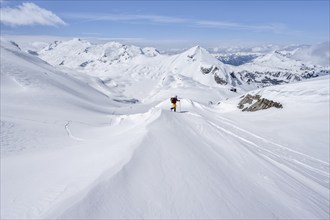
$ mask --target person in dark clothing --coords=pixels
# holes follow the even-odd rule
[[[177,97],[177,96],[170,98],[170,100],[172,104],[171,111],[174,110],[175,113],[176,111],[176,103],[180,101]]]

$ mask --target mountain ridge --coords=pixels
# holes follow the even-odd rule
[[[153,62],[159,63],[159,66],[153,65],[157,72],[161,72],[168,74],[174,73],[188,76],[197,81],[209,86],[225,85],[248,89],[293,82],[328,74],[329,74],[329,68],[304,63],[282,53],[276,50],[266,54],[258,56],[251,61],[239,66],[234,66],[222,63],[204,48],[199,45],[197,45],[181,53],[173,55],[168,55],[160,54],[155,48],[151,48],[144,49],[151,51],[148,56],[148,52],[143,52],[143,48],[123,45],[115,42],[110,42],[95,46],[97,48],[107,48],[108,53],[103,54],[99,52],[97,56],[89,56],[72,65],[75,56],[67,56],[68,65],[64,59],[62,62],[51,54],[47,49],[40,52],[40,57],[45,60],[50,62],[54,65],[63,65],[80,71],[91,72],[95,71],[100,72],[110,72],[111,65],[117,66],[117,68],[122,68],[120,65],[124,66],[131,73],[130,66],[125,65],[130,63],[134,60],[141,60],[141,65],[145,65],[145,69],[148,69],[148,64],[143,63],[143,58],[161,57],[161,59],[157,59]],[[69,48],[60,48],[60,54],[63,54]],[[92,52],[92,50],[86,52],[87,48],[84,48],[85,53]],[[101,50],[94,49],[94,54]],[[151,76],[151,72],[144,74]],[[78,55],[83,53],[79,51]]]
[[[151,79],[161,79],[170,75],[181,75],[192,79],[207,86],[217,87],[222,86],[229,87],[236,87],[237,89],[248,90],[268,86],[294,82],[329,74],[330,72],[330,67],[324,67],[305,63],[300,60],[294,59],[293,53],[301,47],[294,47],[283,50],[276,50],[263,54],[257,55],[250,61],[237,66],[226,64],[222,62],[207,50],[199,45],[190,48],[183,52],[172,55],[160,54],[156,48],[148,47],[143,48],[122,44],[118,42],[108,42],[101,44],[92,43],[91,42],[77,38],[67,41],[56,41],[38,51],[28,51],[33,55],[37,55],[42,59],[54,66],[60,68],[64,67],[93,76],[98,77],[105,82],[111,81],[116,84],[128,77],[134,77],[138,80]]]

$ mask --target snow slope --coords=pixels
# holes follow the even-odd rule
[[[232,219],[243,218],[327,218],[329,214],[329,168],[328,163],[315,157],[292,150],[291,145],[285,145],[285,138],[281,139],[281,144],[276,140],[264,138],[256,133],[240,128],[236,121],[217,111],[184,99],[182,104],[187,112],[182,114],[174,114],[165,110],[168,103],[161,103],[156,108],[161,108],[152,114],[157,115],[157,119],[147,124],[147,134],[127,164],[115,175],[109,175],[92,190],[81,200],[58,216],[60,218],[85,218],[96,219],[104,217],[111,218],[191,218],[228,218]],[[326,128],[323,123],[321,131],[323,136]],[[269,123],[268,117],[263,116],[264,123]],[[288,137],[292,134],[290,130],[286,130]],[[324,147],[329,143],[324,143],[319,147]],[[324,101],[325,96],[318,101]],[[328,150],[323,148],[323,153]]]
[[[283,103],[284,109],[272,109],[256,112],[241,112],[237,107],[241,94],[237,96],[226,88],[213,87],[196,81],[193,76],[173,71],[168,75],[159,71],[158,65],[152,63],[146,71],[137,56],[132,62],[135,72],[125,78],[121,68],[116,71],[110,85],[102,79],[63,68],[54,68],[36,57],[25,53],[9,42],[1,40],[1,219],[84,219],[171,218],[199,219],[203,218],[252,219],[329,219],[329,77],[325,76],[299,83],[269,87],[249,92]],[[161,64],[179,67],[182,62],[194,62],[187,55],[171,57]],[[204,50],[196,48],[189,55],[196,57],[197,66],[213,63],[212,59],[198,57]],[[169,112],[169,98],[175,92],[181,99],[177,113]],[[148,80],[154,84],[148,88],[141,88]],[[141,97],[140,102],[134,104],[130,98]],[[143,61],[153,63],[161,55]],[[134,91],[141,91],[135,97]]]

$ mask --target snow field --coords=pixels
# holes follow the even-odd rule
[[[283,103],[284,109],[271,109],[255,112],[242,112],[236,107],[243,93],[240,89],[237,94],[229,91],[227,86],[216,90],[212,86],[196,78],[188,76],[182,61],[173,69],[163,73],[156,65],[143,70],[136,58],[135,71],[128,70],[126,76],[121,69],[111,72],[112,76],[98,78],[63,68],[55,68],[35,57],[24,53],[12,44],[1,41],[1,219],[37,219],[172,218],[205,219],[209,218],[298,219],[329,219],[329,76],[294,84],[270,87],[249,92]],[[178,113],[170,112],[169,98],[177,94],[182,101],[178,104]],[[188,53],[207,63],[211,62],[201,49],[196,48]],[[138,98],[139,102],[135,104],[130,103],[131,98]],[[162,65],[167,66],[170,59],[166,59]],[[162,59],[157,56],[149,59]]]
[[[210,117],[215,113],[202,115],[198,112],[203,106],[197,105],[188,107],[190,102],[185,101],[184,105],[188,112],[180,113],[174,113],[167,110],[157,110],[162,113],[147,126],[147,134],[128,162],[119,173],[113,176],[109,175],[107,179],[96,187],[83,199],[59,216],[61,218],[86,218],[97,219],[106,216],[110,218],[259,218],[313,218],[317,212],[318,219],[328,216],[327,208],[329,204],[328,189],[329,171],[325,162],[291,150],[262,138],[244,130],[239,133],[229,119],[221,118],[221,121]],[[157,108],[166,105],[162,102]]]

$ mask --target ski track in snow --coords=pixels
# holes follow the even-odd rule
[[[226,118],[218,115],[216,118],[218,123],[217,125],[209,119],[208,123],[220,130],[232,136],[245,142],[254,147],[254,152],[273,159],[276,158],[276,161],[279,161],[297,172],[301,172],[301,174],[305,176],[310,178],[324,187],[329,189],[329,163],[323,161],[305,154],[301,153],[279,144],[261,137],[258,135],[237,126],[232,123],[234,122]]]
[[[219,131],[218,132],[227,134],[244,143],[242,146],[244,146],[252,152],[260,156],[274,166],[280,169],[293,178],[297,180],[299,184],[303,184],[311,190],[320,195],[324,198],[323,203],[325,212],[329,204],[329,198],[323,196],[328,194],[329,190],[329,163],[326,162],[313,157],[291,149],[255,134],[234,124],[232,120],[228,119],[217,114],[214,121],[214,115],[217,112],[213,112],[212,116],[204,113],[199,109],[203,109],[204,112],[208,109],[200,105],[196,110],[196,112],[189,112],[190,115],[202,118],[210,125]]]
[[[72,134],[70,129],[69,126],[72,122],[71,121],[67,121],[67,123],[65,125],[65,129],[66,131],[68,136],[74,140],[79,141],[84,141],[84,139],[76,137],[73,135]]]
[[[289,167],[298,172],[302,172],[302,175],[309,177],[323,186],[326,187],[329,185],[329,167],[325,165],[327,163],[319,160],[312,159],[308,156],[294,151],[289,150],[279,145],[265,139],[261,139],[265,144],[263,145],[257,144],[257,141],[252,141],[251,139],[256,136],[251,134],[250,138],[246,138],[246,135],[242,134],[237,134],[240,132],[233,132],[229,130],[212,122],[208,122],[213,126],[222,131],[236,138],[245,142],[254,147],[253,151],[267,158],[272,159],[285,165]],[[243,130],[238,128],[235,125],[235,129]],[[267,144],[272,144],[269,146]]]
[[[317,194],[322,198],[315,202],[320,207],[329,214],[329,163],[310,156],[273,142],[233,124],[233,121],[224,117],[217,115],[216,120],[212,120],[208,114],[202,114],[198,109],[196,113],[189,112],[189,114],[203,119],[220,133],[224,133],[229,135],[243,143],[241,146],[245,147],[253,153],[270,163],[275,167],[283,171],[291,178],[296,179],[296,187],[308,188],[308,190],[304,190],[304,192],[308,192],[310,198],[313,198]]]
[[[195,132],[198,136],[198,130],[206,131],[210,128],[216,132],[233,140],[240,142],[240,146],[245,148],[262,160],[274,167],[273,172],[277,170],[276,174],[281,176],[282,179],[286,175],[290,185],[292,184],[297,195],[301,189],[305,193],[304,197],[314,202],[315,206],[323,210],[324,213],[329,213],[327,208],[329,205],[329,198],[326,196],[329,190],[329,170],[328,163],[288,148],[261,137],[258,135],[241,128],[233,123],[230,119],[217,115],[215,120],[210,118],[210,114],[200,112],[198,108],[192,109],[187,112],[182,114],[161,112],[156,121],[151,119],[153,115],[149,116],[144,119],[143,126],[147,127],[151,124],[161,125],[162,121],[175,120],[178,127],[181,124],[187,126],[187,132]],[[153,155],[160,159],[154,166],[158,167],[164,182],[169,182],[167,172],[171,164],[166,164],[170,161],[162,161],[164,149],[155,149],[157,155]],[[127,161],[127,165],[123,166],[119,176],[124,175],[122,172],[128,172],[130,163],[135,164],[137,159],[141,159],[141,154],[138,156],[132,156],[131,160]],[[106,186],[102,185],[97,185],[93,188],[98,192],[102,192]],[[144,143],[136,148],[135,153],[145,151]],[[170,213],[172,214],[176,213],[174,201],[167,200],[173,209]],[[196,121],[196,117],[200,120],[205,122],[198,125],[190,123]],[[74,217],[76,215],[70,216],[70,208],[63,217]],[[127,115],[123,118],[135,118],[141,116],[133,115]],[[208,142],[202,138],[201,142],[212,148]],[[192,149],[190,153],[194,157],[196,152]],[[228,209],[235,207],[235,205],[231,205]],[[144,138],[148,139],[148,132]],[[191,185],[187,179],[187,186]],[[79,211],[82,207],[77,206]],[[217,155],[221,158],[224,155]],[[173,116],[173,118],[168,118],[168,116]],[[148,160],[148,155],[144,159]],[[175,127],[173,124],[169,127]],[[118,116],[119,119],[124,117]],[[174,187],[170,185],[166,187]],[[94,218],[92,214],[90,217]]]

